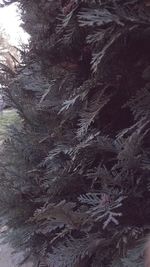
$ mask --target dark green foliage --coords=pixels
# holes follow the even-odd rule
[[[5,91],[12,104],[17,110],[21,118],[20,124],[10,130],[10,138],[5,143],[1,166],[0,195],[2,206],[1,210],[13,232],[9,235],[14,245],[28,249],[35,257],[37,266],[70,267],[123,267],[142,266],[142,245],[140,241],[149,232],[150,224],[150,180],[149,176],[150,150],[149,142],[150,134],[150,91],[149,74],[150,56],[149,52],[150,40],[150,11],[144,2],[136,0],[128,1],[123,0],[109,1],[72,1],[34,0],[26,1],[19,1],[25,28],[31,36],[29,49],[22,59],[22,65],[16,69],[16,75],[7,74],[5,85]]]

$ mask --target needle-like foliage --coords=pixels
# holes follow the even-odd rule
[[[0,173],[0,185],[1,213],[11,229],[9,237],[14,246],[24,249],[35,258],[35,266],[62,267],[125,267],[142,266],[142,240],[149,231],[150,225],[150,146],[149,142],[150,134],[150,13],[148,1],[128,0],[75,0],[54,0],[18,0],[22,12],[23,26],[31,37],[29,46],[26,52],[22,52],[22,63],[16,67],[15,72],[8,71],[3,78],[4,88],[8,99],[17,110],[20,117],[20,122],[9,130],[9,137],[5,142],[1,156]]]

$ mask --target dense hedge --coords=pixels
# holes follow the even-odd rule
[[[6,95],[16,109],[21,118],[20,123],[9,130],[9,138],[5,143],[4,153],[1,157],[0,197],[1,201],[1,212],[12,230],[9,235],[12,244],[20,249],[26,249],[26,256],[35,255],[35,266],[74,267],[108,267],[130,267],[142,265],[142,242],[138,242],[149,232],[150,222],[150,192],[149,163],[150,149],[149,142],[150,102],[150,12],[148,2],[135,0],[95,1],[87,0],[83,1],[25,0],[19,0],[25,30],[31,35],[30,45],[27,52],[22,52],[22,62],[12,74],[10,70],[2,76]]]

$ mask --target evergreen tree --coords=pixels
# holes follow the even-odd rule
[[[9,130],[9,138],[5,142],[0,168],[0,187],[1,213],[11,230],[8,236],[14,246],[25,250],[27,258],[34,254],[36,266],[73,267],[125,267],[142,266],[142,245],[139,241],[149,232],[150,224],[150,191],[149,164],[150,148],[149,144],[150,106],[150,55],[149,51],[150,41],[150,18],[149,1],[127,0],[78,0],[63,1],[45,0],[19,0],[25,30],[31,35],[30,45],[27,52],[22,52],[22,63],[16,67],[15,73],[7,72],[5,82],[5,91],[12,104],[17,110],[21,118],[20,123]]]

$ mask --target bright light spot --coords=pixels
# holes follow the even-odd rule
[[[10,39],[10,43],[13,45],[18,46],[22,43],[25,44],[27,44],[29,39],[29,35],[20,27],[21,21],[21,20],[18,7],[16,4],[10,4],[12,5],[2,8],[0,8],[0,27],[4,28],[5,32],[9,35]]]

